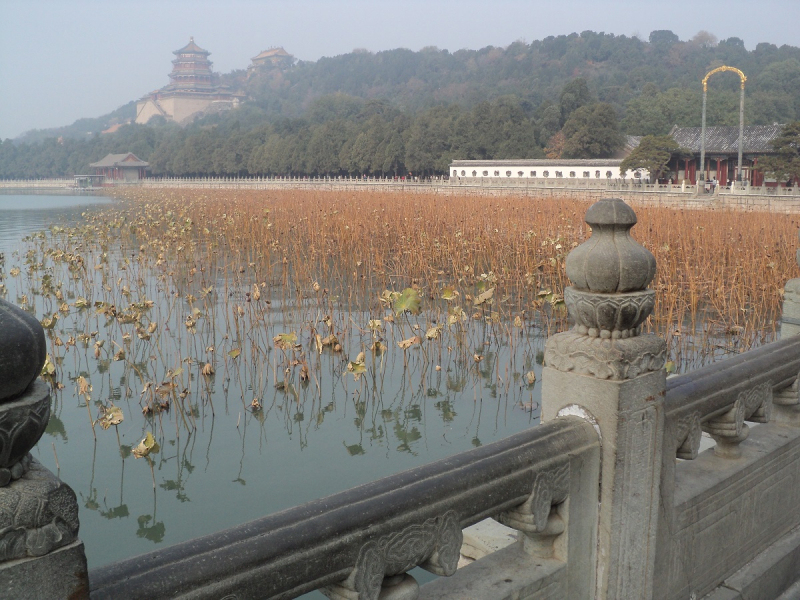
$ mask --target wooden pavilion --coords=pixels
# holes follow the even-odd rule
[[[89,166],[95,170],[95,175],[103,175],[105,183],[124,182],[136,182],[145,178],[149,163],[143,161],[131,152],[120,154],[109,154],[98,162],[92,163]]]

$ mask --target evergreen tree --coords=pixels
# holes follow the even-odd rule
[[[780,136],[773,140],[772,145],[776,155],[762,158],[759,162],[758,169],[773,176],[780,181],[792,180],[796,182],[800,181],[800,120],[785,125]]]
[[[668,135],[655,136],[651,135],[642,138],[638,146],[620,163],[620,170],[623,174],[630,170],[642,169],[648,171],[652,180],[659,180],[666,171],[668,164],[673,156],[683,157],[693,155],[690,151],[684,150]]]
[[[591,105],[583,106],[575,110],[565,124],[563,130],[564,139],[563,158],[607,158],[624,145],[624,138],[620,132],[616,113],[611,105],[604,103],[597,103]]]
[[[588,87],[587,81],[583,78],[578,78],[571,81],[564,86],[559,96],[559,107],[561,115],[561,123],[565,125],[574,111],[593,102],[593,99]]]

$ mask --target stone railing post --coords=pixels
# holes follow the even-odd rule
[[[575,325],[572,330],[549,337],[546,345],[542,395],[542,421],[551,420],[561,415],[579,415],[594,423],[601,436],[602,456],[596,585],[596,599],[626,598],[649,599],[653,597],[653,574],[659,506],[659,491],[664,423],[663,403],[666,389],[665,342],[654,334],[641,334],[641,326],[653,309],[655,292],[646,288],[655,275],[656,263],[652,254],[630,237],[629,230],[637,222],[635,212],[620,199],[602,199],[588,209],[585,220],[592,228],[592,237],[570,253],[566,261],[566,274],[574,286],[565,289],[565,302]]]
[[[781,327],[781,337],[785,337],[800,334],[800,278],[796,278],[788,281],[784,288],[784,294],[783,311]],[[799,243],[796,258],[799,266],[800,264],[800,245]],[[800,242],[800,233],[798,238]]]
[[[38,378],[46,357],[46,345],[44,331],[37,320],[12,304],[0,299],[0,589],[4,598],[88,598],[87,566],[83,544],[78,538],[78,507],[75,493],[35,459],[29,452],[44,433],[50,417],[50,395],[48,385]]]
[[[790,388],[773,393],[773,412],[775,421],[800,426],[800,421],[800,373]],[[780,334],[782,338],[800,334],[800,278],[795,278],[788,281],[784,288],[784,299]],[[800,266],[800,243],[796,255],[798,266]],[[800,232],[797,238],[800,242]]]

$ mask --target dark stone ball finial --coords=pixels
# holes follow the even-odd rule
[[[39,375],[46,359],[46,342],[43,328],[37,319],[7,301],[0,299],[0,404],[13,400],[25,392]]]
[[[40,323],[32,316],[9,302],[0,299],[0,489],[28,472],[31,462],[30,451],[43,434],[50,416],[50,400],[49,387],[38,378],[46,358],[46,344],[44,331]]]

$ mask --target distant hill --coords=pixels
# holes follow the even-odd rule
[[[134,100],[107,114],[94,118],[82,118],[67,126],[52,128],[30,130],[19,136],[15,141],[27,143],[35,143],[50,138],[66,137],[78,139],[89,135],[98,134],[116,125],[123,124],[135,118],[136,104]]]
[[[590,90],[599,101],[610,103],[623,112],[627,103],[638,96],[649,81],[661,91],[677,88],[700,90],[700,82],[707,70],[722,64],[732,64],[749,75],[748,96],[758,97],[767,92],[781,107],[772,109],[776,115],[793,118],[800,104],[799,48],[761,43],[752,51],[747,51],[741,39],[732,38],[716,43],[712,36],[702,32],[692,40],[682,41],[670,31],[653,31],[648,42],[632,37],[586,31],[580,34],[544,38],[527,44],[518,40],[505,48],[489,47],[478,50],[462,50],[452,53],[432,47],[415,52],[399,49],[374,53],[362,51],[300,64],[266,83],[259,80],[244,82],[244,88],[257,104],[269,111],[277,109],[282,116],[300,116],[314,98],[335,93],[342,93],[365,99],[385,98],[401,110],[413,112],[441,103],[456,103],[468,108],[479,102],[513,94],[536,108],[545,100],[555,101],[566,82],[578,77],[586,78]],[[737,91],[739,83],[735,76],[715,78],[711,90]]]
[[[449,157],[471,158],[533,157],[561,151],[557,136],[573,112],[585,105],[610,105],[613,127],[628,135],[666,134],[672,125],[693,126],[700,125],[701,79],[709,69],[725,64],[739,68],[747,75],[745,119],[748,124],[786,123],[800,118],[800,48],[761,43],[749,52],[739,38],[717,39],[705,31],[683,42],[671,31],[653,31],[646,42],[638,38],[586,31],[528,42],[518,41],[505,46],[452,52],[431,47],[420,50],[358,51],[314,61],[300,61],[289,67],[218,74],[219,82],[247,96],[241,108],[204,117],[183,128],[155,122],[100,136],[109,140],[91,142],[87,133],[105,130],[134,116],[134,102],[98,119],[82,119],[67,127],[29,132],[14,142],[25,145],[60,136],[84,142],[86,160],[101,158],[92,154],[108,148],[120,152],[132,150],[119,144],[138,145],[140,158],[152,159],[154,173],[316,173],[440,171]],[[708,124],[731,125],[738,124],[739,79],[731,73],[715,76],[709,85]],[[0,151],[0,177],[19,171],[19,164],[10,170]],[[191,149],[200,144],[212,150],[199,153]],[[366,154],[383,156],[367,161]]]

